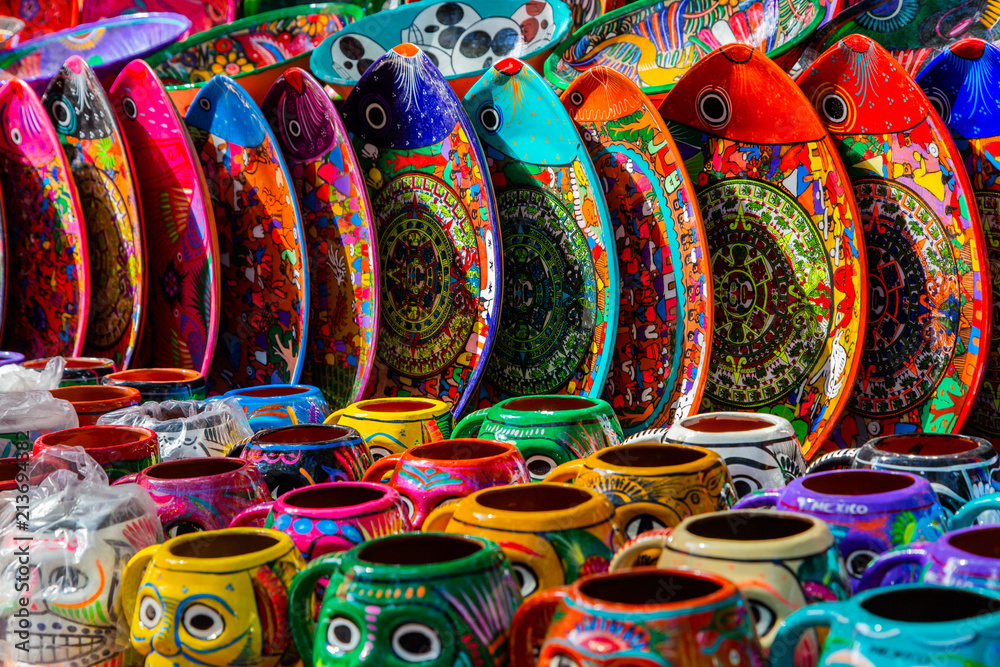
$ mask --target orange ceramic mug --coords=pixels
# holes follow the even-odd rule
[[[79,385],[50,390],[51,394],[56,398],[68,401],[72,404],[77,414],[80,426],[87,426],[96,425],[100,416],[112,411],[139,404],[141,400],[141,395],[138,389],[126,387],[91,385]]]

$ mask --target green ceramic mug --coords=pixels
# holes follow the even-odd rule
[[[452,438],[467,438],[472,437],[509,442],[516,446],[524,457],[531,481],[541,481],[560,464],[584,458],[604,448],[620,444],[624,437],[620,424],[610,404],[603,400],[578,396],[554,395],[537,395],[508,399],[469,414],[455,428]]]

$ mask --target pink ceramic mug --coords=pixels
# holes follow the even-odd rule
[[[361,482],[331,482],[291,490],[274,501],[261,504],[243,511],[230,522],[230,527],[258,525],[279,530],[289,535],[307,561],[327,553],[346,551],[365,541],[386,535],[410,532],[412,529],[408,511],[397,491],[386,485]]]

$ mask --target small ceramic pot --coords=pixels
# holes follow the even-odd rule
[[[423,530],[482,536],[501,545],[511,564],[522,594],[526,598],[538,592],[565,585],[585,575],[607,571],[613,553],[624,544],[623,531],[615,519],[614,508],[604,496],[592,490],[563,484],[519,484],[480,491],[456,503],[449,503],[434,510],[424,523]]]
[[[873,439],[858,448],[838,450],[820,457],[809,466],[809,473],[847,468],[898,471],[919,475],[930,482],[949,517],[970,500],[1000,491],[1000,469],[997,452],[987,440],[970,436],[929,433],[913,433],[892,435]],[[988,512],[979,518],[981,523],[998,523],[1000,515]]]
[[[399,494],[389,486],[360,482],[334,482],[314,485],[286,492],[275,501],[258,505],[242,512],[230,522],[230,527],[250,526],[260,522],[264,527],[279,530],[289,535],[307,562],[328,553],[346,551],[363,542],[386,535],[407,533],[412,530],[408,511]]]
[[[7,393],[0,395],[0,458],[16,457],[20,452],[30,452],[37,438],[45,434],[79,426],[81,422],[74,406],[51,395],[49,391],[39,390]]]
[[[275,499],[285,492],[308,485],[333,481],[360,481],[372,462],[368,450],[357,431],[339,426],[315,424],[303,424],[259,431],[247,441],[239,444],[231,450],[230,456],[242,458],[254,464],[261,473]]]
[[[647,531],[676,526],[688,516],[729,509],[736,499],[731,479],[720,456],[707,448],[652,443],[623,445],[605,448],[583,459],[562,464],[546,477],[545,482],[566,482],[595,490],[604,495],[615,506],[617,519],[629,539]]]
[[[345,425],[354,428],[361,434],[368,446],[374,460],[396,453],[400,453],[413,446],[447,439],[452,436],[454,421],[450,405],[440,400],[404,397],[400,398],[384,398],[359,401],[331,414],[324,423]]]
[[[513,443],[518,447],[526,461],[531,481],[541,481],[557,466],[568,461],[583,458],[606,447],[620,444],[624,436],[611,406],[604,400],[577,396],[542,395],[507,399],[487,408],[478,410],[468,415],[456,427],[452,437],[459,438],[476,437]]]
[[[0,351],[0,366],[15,364],[21,364],[25,359],[24,355],[20,353],[11,351]]]
[[[723,458],[734,483],[737,496],[742,497],[759,490],[781,487],[806,473],[806,465],[797,435],[789,421],[775,415],[760,413],[717,412],[697,415],[680,420],[668,429],[650,429],[629,437],[625,443],[670,443],[694,445],[713,450]]]
[[[102,379],[103,385],[135,388],[139,391],[143,402],[173,400],[200,400],[206,398],[206,379],[200,372],[185,369],[167,368],[157,368],[155,369],[134,369],[109,374]]]
[[[104,377],[116,371],[112,359],[93,357],[66,357],[62,379],[59,386],[64,387],[83,385],[99,385]],[[50,358],[42,358],[23,362],[22,366],[35,370],[43,370]]]
[[[258,387],[232,390],[224,394],[224,398],[231,398],[243,409],[253,431],[292,425],[324,422],[330,412],[326,399],[318,388],[308,385],[267,385]]]
[[[139,404],[141,400],[140,392],[136,389],[131,387],[97,386],[71,386],[49,391],[56,398],[70,402],[76,411],[80,426],[96,425],[99,417],[111,411]]]
[[[496,486],[524,483],[528,481],[524,460],[516,447],[510,444],[478,439],[451,439],[410,448],[401,454],[393,454],[374,463],[364,475],[364,481],[377,482],[388,478],[388,483],[398,491],[407,507],[413,528],[419,529],[432,510],[447,502],[463,498],[476,491]]]
[[[515,616],[511,631],[512,667],[564,667],[584,665],[591,667],[716,667],[723,665],[750,667],[762,667],[765,663],[753,625],[752,616],[734,583],[715,574],[652,569],[589,576],[566,588],[551,590],[526,600]],[[532,654],[540,642],[541,649],[537,659]]]
[[[301,556],[288,536],[272,529],[235,528],[226,530],[180,536],[141,551],[130,560],[124,570],[124,610],[130,622],[132,647],[145,658],[145,665],[161,665],[230,667],[236,663],[244,667],[271,667],[294,662],[294,648],[290,635],[288,607],[288,594],[292,579],[304,566]]]
[[[916,665],[934,665],[938,667],[965,667],[997,664],[997,639],[1000,634],[1000,597],[990,591],[962,590],[924,584],[918,584],[864,592],[848,600],[813,605],[793,613],[780,628],[771,650],[771,667],[793,667],[793,646],[807,630],[814,627],[829,628],[818,664],[826,666],[897,667],[912,667]]]
[[[494,543],[476,537],[433,534],[384,536],[358,546],[343,554],[330,554],[311,563],[293,582],[289,604],[294,640],[305,665],[361,664],[396,665],[417,664],[438,666],[477,665],[484,667],[503,667],[509,664],[508,631],[521,598],[502,550]],[[317,623],[311,622],[315,586],[328,577],[328,581]],[[377,651],[378,659],[371,660],[372,651]]]
[[[16,458],[0,458],[0,492],[18,488],[17,476],[21,471],[21,461]],[[27,481],[26,476],[23,480]]]
[[[35,440],[33,452],[37,455],[47,448],[57,446],[80,447],[103,468],[110,482],[140,471],[159,462],[158,438],[155,433],[146,428],[104,425],[73,428],[44,435]]]

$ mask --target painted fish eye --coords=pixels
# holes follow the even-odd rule
[[[539,454],[529,457],[526,461],[526,466],[531,480],[539,481],[548,475],[557,465],[554,459],[545,455]]]
[[[569,100],[573,105],[577,107],[581,106],[584,102],[584,96],[580,92],[575,90],[569,95]]]
[[[15,127],[16,128],[11,128],[10,135],[11,141],[16,145],[20,145],[23,139],[20,129]]]
[[[301,127],[298,121],[294,120],[289,120],[286,126],[290,135],[297,138],[301,136]]]
[[[522,563],[513,563],[511,566],[516,581],[520,589],[522,597],[526,598],[537,590],[539,586],[538,577],[532,568]]]
[[[752,613],[757,631],[759,637],[765,637],[773,628],[777,619],[777,614],[768,606],[758,601],[748,601],[751,613]]]
[[[479,114],[479,120],[483,127],[488,133],[493,134],[500,130],[502,123],[502,115],[499,109],[495,106],[491,104],[487,104],[480,109]]]
[[[198,104],[201,109],[206,112],[210,112],[212,108],[211,101],[204,97],[198,100]]]
[[[837,92],[827,94],[823,97],[820,103],[821,110],[829,122],[835,125],[839,125],[847,120],[849,115],[849,107],[847,101]]]
[[[401,624],[392,634],[391,647],[397,657],[406,662],[429,662],[438,659],[442,652],[442,645],[438,633],[432,628],[422,623],[412,623]]]
[[[642,514],[635,517],[626,525],[625,530],[628,539],[632,539],[643,533],[654,530],[660,530],[666,527],[659,519],[649,514]]]
[[[139,620],[142,626],[148,629],[153,629],[158,626],[162,617],[162,607],[159,601],[155,597],[147,596],[142,599],[139,608]]]
[[[720,127],[724,126],[729,122],[731,110],[729,101],[725,95],[717,91],[711,90],[702,93],[699,97],[697,103],[697,108],[700,118],[708,124],[714,127]]]
[[[348,653],[354,650],[360,642],[361,636],[360,628],[351,620],[343,616],[337,616],[332,619],[328,627],[327,634],[328,650],[335,655]]]
[[[67,127],[72,124],[74,115],[73,112],[67,104],[62,100],[56,100],[52,105],[52,115],[58,126],[63,127]]]
[[[122,108],[123,112],[127,118],[134,120],[137,118],[138,112],[137,105],[131,97],[125,96],[122,100]]]
[[[194,638],[207,641],[215,639],[221,635],[225,628],[225,623],[221,615],[215,610],[204,604],[197,603],[191,605],[183,612],[182,623],[185,630]]]
[[[937,88],[924,91],[933,108],[938,114],[942,120],[946,124],[950,122],[951,110],[950,100]]]
[[[372,129],[381,130],[385,128],[388,123],[388,116],[383,106],[378,102],[370,102],[365,109],[365,118]]]

